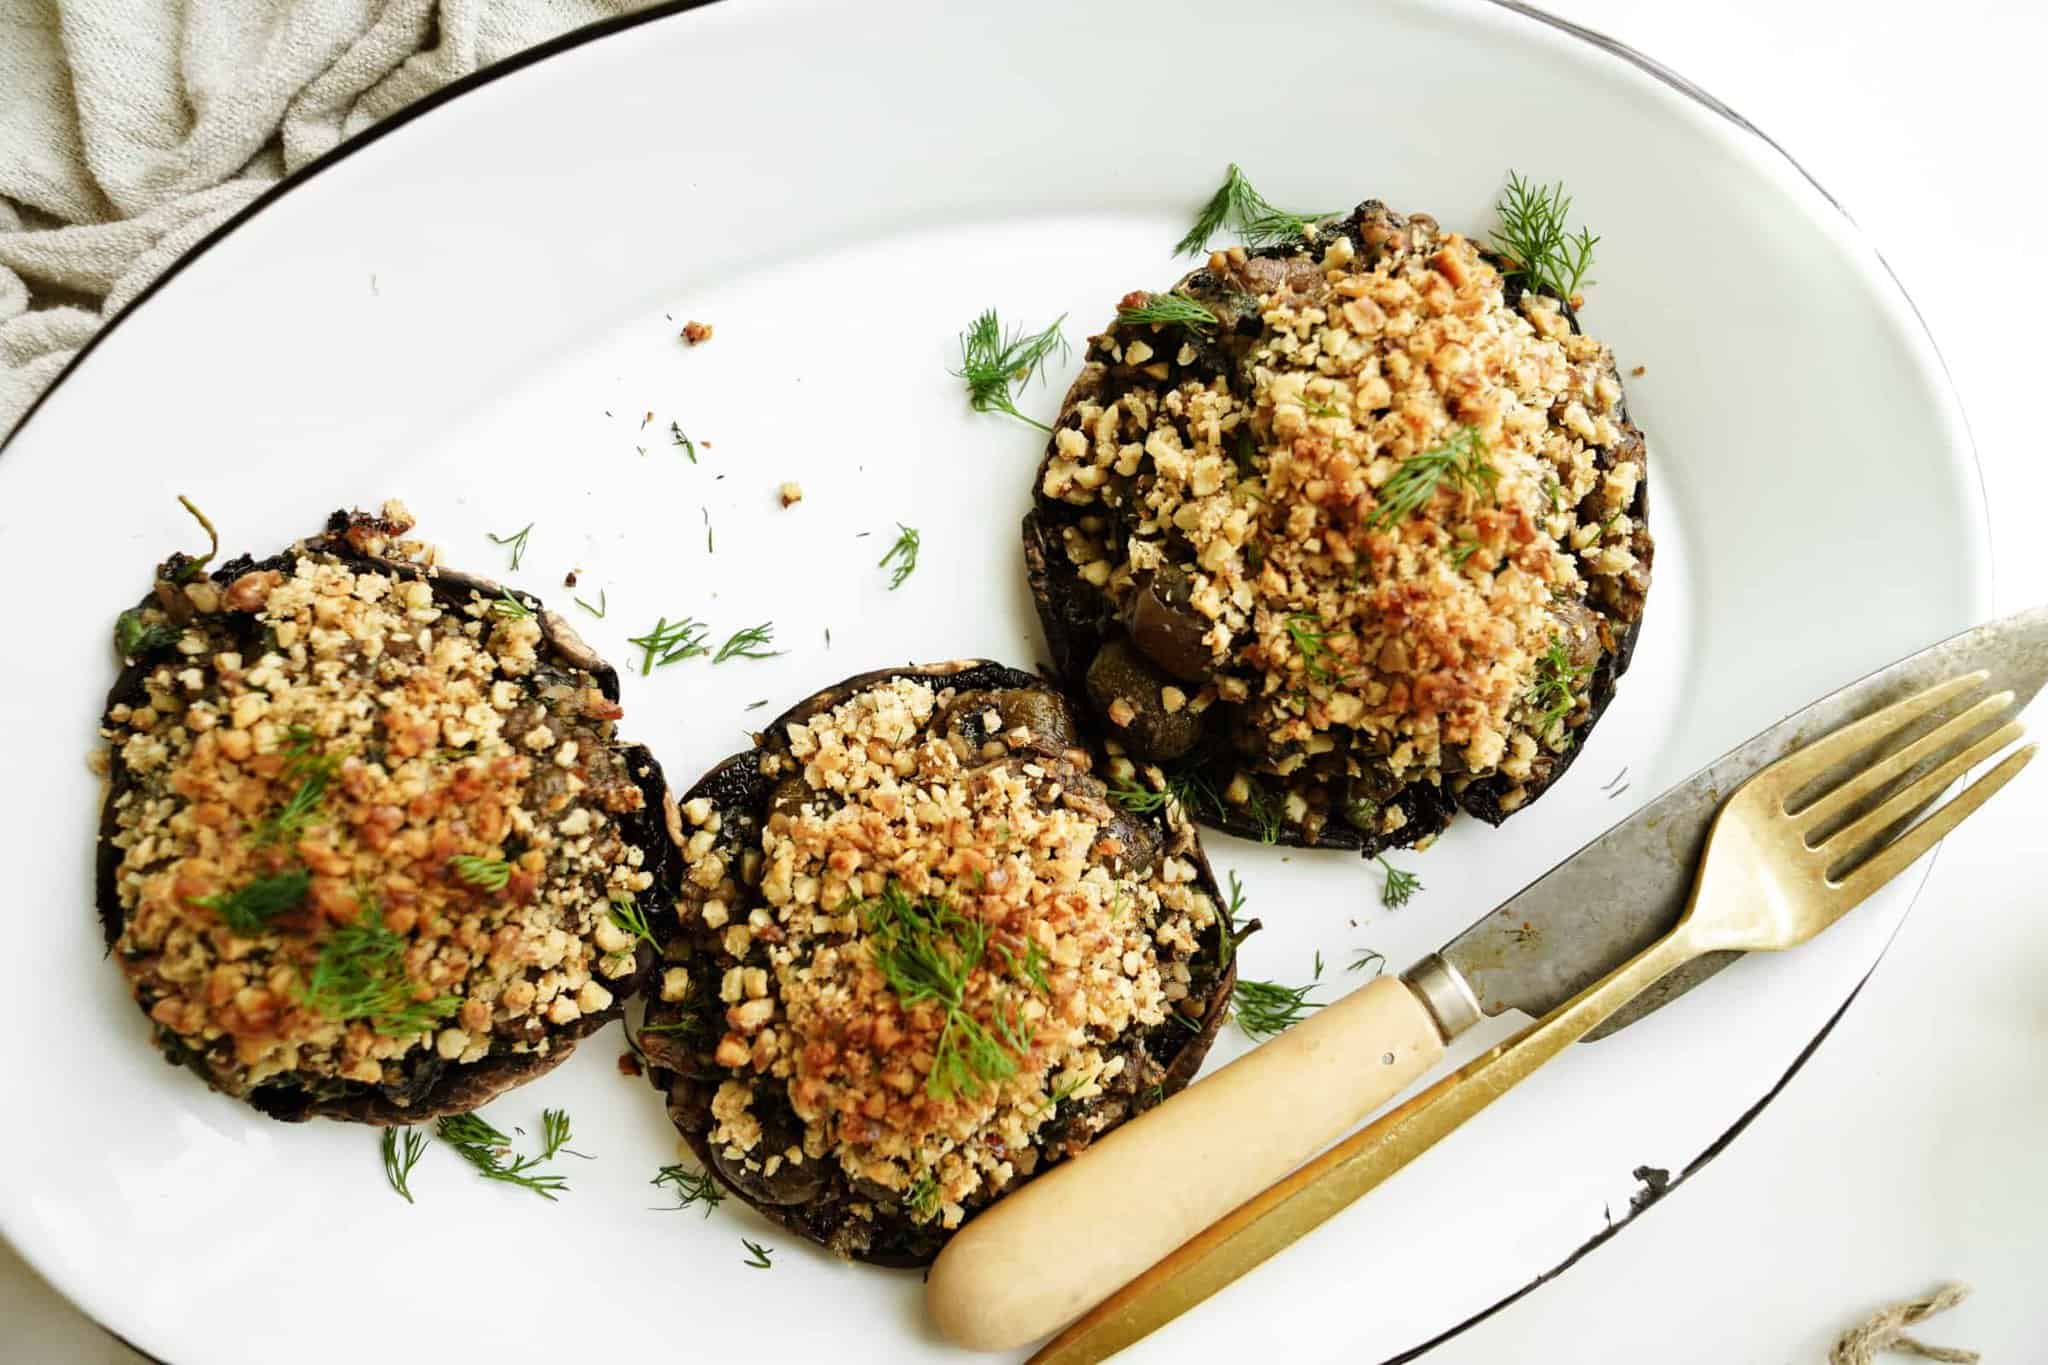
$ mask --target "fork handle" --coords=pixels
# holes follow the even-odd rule
[[[1113,1293],[1034,1356],[1027,1365],[1095,1365],[1147,1335],[1265,1261],[1380,1184],[1615,1013],[1661,977],[1701,952],[1686,923],[1515,1037],[1495,1046],[1221,1218]],[[1108,1227],[1090,1227],[1088,1238],[1114,1235]]]
[[[1052,1332],[1239,1204],[1273,1183],[1435,1065],[1445,1044],[1432,1013],[1401,979],[1383,976],[1103,1137],[1078,1158],[1062,1162],[978,1216],[951,1239],[929,1274],[926,1305],[937,1328],[952,1343],[978,1350],[1008,1350]]]

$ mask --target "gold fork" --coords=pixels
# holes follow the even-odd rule
[[[2023,736],[2022,726],[2010,721],[1971,743],[1969,737],[2012,707],[2013,692],[1994,693],[1894,752],[1881,753],[1923,717],[1984,685],[1990,674],[1980,671],[1946,681],[1842,728],[1762,770],[1736,791],[1717,815],[1685,915],[1667,936],[1515,1037],[1491,1049],[1244,1204],[1123,1287],[1032,1357],[1029,1365],[1093,1365],[1185,1312],[1367,1193],[1602,1023],[1666,974],[1705,952],[1785,950],[1809,941],[1924,854],[2015,776],[2035,756],[2034,744],[2019,748],[1932,815],[1910,823],[1965,773]],[[1882,754],[1816,797],[1809,794],[1829,776],[1873,749]]]

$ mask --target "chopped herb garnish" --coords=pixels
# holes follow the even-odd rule
[[[713,658],[713,664],[720,664],[734,658],[759,659],[779,656],[783,651],[762,648],[773,641],[773,626],[771,622],[766,622],[737,631],[720,646]]]
[[[708,1218],[713,1210],[726,1197],[724,1192],[709,1171],[693,1169],[679,1163],[660,1167],[656,1176],[650,1183],[658,1187],[666,1186],[675,1190],[678,1201],[673,1211],[679,1211],[701,1205],[704,1217]]]
[[[1452,548],[1450,558],[1455,570],[1462,571],[1472,556],[1480,547],[1479,542],[1474,538],[1468,536],[1459,538]]]
[[[650,675],[653,668],[710,653],[704,642],[709,630],[708,625],[687,617],[672,625],[662,616],[654,628],[643,636],[630,638],[627,643],[644,649],[642,676]]]
[[[177,640],[179,632],[167,623],[147,624],[140,609],[131,608],[121,612],[117,618],[114,635],[117,651],[122,657],[133,659],[170,646]]]
[[[1550,509],[1554,513],[1563,511],[1565,506],[1561,487],[1557,480],[1554,476],[1546,476],[1543,486],[1543,490]]]
[[[530,619],[534,614],[533,610],[523,601],[512,595],[511,591],[501,588],[500,597],[491,604],[494,612],[501,617],[510,620]]]
[[[1243,914],[1246,906],[1246,898],[1238,875],[1233,869],[1228,876],[1230,895],[1227,905],[1223,909],[1223,921],[1220,926],[1222,945],[1219,957],[1219,965],[1227,967],[1233,959]]]
[[[1390,863],[1383,854],[1376,859],[1385,873],[1381,894],[1381,903],[1388,908],[1397,908],[1406,904],[1416,892],[1425,889],[1415,874],[1401,869]]]
[[[207,553],[197,556],[188,555],[182,552],[174,552],[157,567],[157,579],[174,585],[186,583],[197,577],[208,563],[217,556],[219,548],[218,534],[210,519],[187,497],[178,494],[178,501],[208,534],[210,544]]]
[[[1146,303],[1130,307],[1120,307],[1116,319],[1120,325],[1179,325],[1191,327],[1215,327],[1219,321],[1215,314],[1201,304],[1180,292],[1146,294]]]
[[[1561,636],[1553,636],[1547,652],[1537,660],[1535,679],[1526,700],[1536,709],[1535,730],[1542,738],[1551,739],[1559,735],[1563,721],[1577,702],[1575,687],[1591,673],[1591,664],[1573,664]]]
[[[1316,957],[1314,979],[1308,984],[1298,987],[1286,987],[1271,982],[1238,980],[1233,991],[1234,1013],[1240,1028],[1257,1042],[1277,1035],[1298,1023],[1323,1003],[1307,999],[1321,978],[1322,964],[1319,952]]]
[[[455,855],[449,859],[449,867],[459,879],[473,887],[493,893],[504,890],[508,883],[511,869],[510,865],[505,859],[475,855]]]
[[[898,523],[900,534],[890,549],[878,563],[878,567],[891,568],[890,591],[898,589],[916,569],[921,545],[921,536],[918,530]]]
[[[542,1130],[543,1150],[539,1159],[545,1161],[566,1150],[567,1143],[571,1140],[571,1127],[569,1114],[564,1109],[544,1109],[541,1126]],[[568,1155],[582,1156],[583,1155],[569,1150]]]
[[[300,784],[279,810],[258,825],[251,837],[259,847],[295,841],[322,803],[326,789],[340,765],[340,757],[315,752],[316,736],[305,726],[292,726],[287,733],[285,776],[298,778]]]
[[[670,429],[673,445],[682,449],[688,460],[693,464],[698,463],[698,458],[694,442],[683,432],[678,423],[672,421]]]
[[[518,1185],[554,1203],[557,1194],[568,1190],[565,1179],[557,1174],[532,1174],[546,1158],[538,1156],[517,1156],[511,1152],[511,1139],[476,1113],[442,1117],[438,1122],[438,1135],[486,1179]],[[566,1139],[566,1123],[564,1119],[563,1135]]]
[[[705,526],[707,554],[715,554],[715,530],[709,516],[708,506],[704,506],[699,508]]]
[[[742,1239],[743,1245],[751,1255],[744,1263],[750,1267],[765,1269],[771,1268],[772,1248],[767,1248],[750,1240]]]
[[[526,549],[529,535],[535,523],[529,522],[525,527],[515,533],[502,537],[494,533],[487,533],[487,538],[495,544],[511,547],[510,570],[519,570]]]
[[[1491,492],[1499,475],[1486,460],[1486,445],[1476,427],[1463,427],[1437,447],[1406,457],[1377,492],[1378,505],[1367,520],[1368,527],[1381,530],[1408,518],[1426,504],[1445,483],[1472,493]]]
[[[1492,233],[1493,244],[1512,261],[1509,273],[1519,274],[1533,287],[1569,303],[1576,299],[1586,283],[1598,237],[1583,228],[1568,233],[1567,220],[1572,202],[1561,181],[1549,186],[1536,185],[1510,170],[1508,186],[1495,206],[1502,225]]]
[[[303,904],[310,889],[311,873],[302,866],[272,875],[259,877],[234,891],[195,899],[192,903],[211,910],[235,933],[244,937],[252,937],[263,931],[273,919]]]
[[[928,1171],[920,1174],[907,1189],[904,1202],[920,1218],[929,1219],[939,1211],[940,1195],[935,1177]]]
[[[1228,168],[1225,181],[1207,203],[1188,234],[1176,244],[1176,255],[1199,255],[1226,224],[1234,226],[1246,244],[1262,246],[1300,240],[1314,223],[1329,214],[1296,214],[1279,211],[1252,187],[1234,162]]]
[[[1374,950],[1365,949],[1346,967],[1350,971],[1360,971],[1369,966],[1373,968],[1373,976],[1379,976],[1382,972],[1387,960],[1384,955]]]
[[[661,947],[652,933],[648,919],[632,896],[621,892],[613,894],[610,900],[609,916],[615,927],[637,940],[644,940],[659,953]]]
[[[1334,676],[1327,662],[1330,652],[1326,640],[1326,633],[1320,629],[1320,623],[1316,617],[1305,614],[1295,614],[1286,618],[1285,626],[1296,651],[1303,657],[1304,666],[1311,676],[1320,681],[1331,681]]]
[[[965,1006],[965,989],[971,973],[981,964],[988,948],[989,930],[983,922],[961,915],[937,898],[914,900],[892,881],[878,897],[861,905],[863,926],[870,939],[870,957],[906,1010],[930,1001],[945,1016],[926,1083],[927,1094],[940,1100],[979,1094],[983,1083],[999,1084],[1017,1072],[1017,1059]],[[1007,1022],[999,1016],[998,1026],[1018,1052],[1025,1050]]]
[[[595,617],[601,619],[605,618],[608,612],[608,598],[605,590],[601,589],[600,596],[600,603],[595,608],[579,597],[572,599],[576,605]]]
[[[978,412],[1003,412],[1049,433],[1050,426],[1024,415],[1015,405],[1015,388],[1043,375],[1043,369],[1056,351],[1063,362],[1071,352],[1062,334],[1063,315],[1041,332],[1026,335],[1004,329],[995,310],[991,308],[980,314],[960,336],[961,367],[950,372],[966,384],[972,409]]]
[[[430,1139],[428,1135],[409,1126],[402,1128],[384,1128],[381,1134],[381,1153],[387,1180],[393,1190],[410,1204],[415,1202],[408,1186],[410,1173],[420,1159]]]
[[[336,927],[322,945],[300,995],[305,1005],[336,1021],[365,1020],[376,1031],[396,1038],[424,1032],[459,1009],[462,1000],[450,994],[421,999],[420,985],[409,976],[404,965],[409,940],[386,927],[376,901],[362,896],[359,917]]]

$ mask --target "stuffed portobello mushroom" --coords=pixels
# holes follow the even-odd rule
[[[1629,421],[1611,351],[1581,332],[1571,302],[1529,289],[1510,263],[1422,215],[1400,216],[1374,200],[1282,247],[1217,252],[1166,295],[1129,295],[1067,396],[1040,469],[1024,539],[1031,585],[1060,672],[1114,738],[1157,768],[1195,816],[1235,832],[1292,844],[1380,849],[1426,841],[1462,809],[1496,824],[1537,797],[1567,769],[1630,663],[1652,564],[1643,436]]]
[[[97,897],[107,944],[165,1054],[221,1091],[281,1120],[322,1115],[377,1124],[409,1123],[470,1109],[565,1060],[577,1040],[618,1015],[652,955],[626,927],[672,902],[678,862],[672,805],[653,757],[617,737],[617,676],[532,598],[437,568],[432,552],[403,538],[413,522],[396,503],[377,516],[337,513],[326,531],[264,561],[171,558],[142,604],[122,614],[115,634],[125,661],[103,717],[110,779],[102,815]]]
[[[721,1183],[772,1219],[844,1256],[898,1267],[925,1264],[973,1212],[1188,1083],[1222,1021],[1234,976],[1232,926],[1191,824],[1163,801],[1114,801],[1060,694],[1035,676],[983,661],[868,673],[820,693],[767,726],[752,749],[721,763],[684,798],[684,887],[658,935],[664,942],[640,1043],[681,1135]]]

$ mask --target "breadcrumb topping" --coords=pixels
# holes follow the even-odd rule
[[[347,1082],[401,1086],[416,1062],[473,1063],[495,1052],[547,1052],[550,1030],[612,1007],[612,984],[634,972],[634,941],[610,921],[609,899],[642,893],[654,880],[617,822],[646,803],[612,732],[620,710],[585,673],[548,654],[534,614],[505,615],[473,591],[464,607],[449,608],[424,576],[376,568],[302,545],[274,566],[185,586],[189,609],[170,656],[146,672],[141,703],[112,706],[103,732],[114,753],[113,845],[121,852],[114,882],[126,922],[113,953],[167,1044],[237,1096],[284,1075],[310,1090]],[[394,946],[379,1005],[343,1001],[324,976],[344,964],[324,955],[346,928]],[[265,882],[287,889],[268,917],[231,925],[222,902]],[[377,551],[420,550],[378,539]]]
[[[874,685],[781,733],[762,770],[779,784],[757,845],[740,853],[718,839],[723,816],[707,801],[686,803],[691,894],[680,905],[682,918],[723,936],[722,1027],[715,1060],[730,1073],[713,1098],[711,1140],[727,1158],[771,1173],[779,1162],[834,1161],[857,1188],[902,1201],[917,1220],[956,1227],[969,1201],[994,1193],[1032,1169],[1059,1102],[1089,1100],[1143,1056],[1117,1042],[1191,1009],[1189,962],[1218,911],[1200,884],[1190,833],[1162,848],[1110,802],[1080,750],[1046,752],[1045,738],[976,695],[909,676]],[[958,919],[957,938],[937,940],[948,961],[968,965],[956,1010],[939,998],[906,998],[888,960],[891,950],[881,904],[934,903]],[[758,1108],[765,1081],[801,1122],[801,1141],[779,1147],[765,1136],[779,1127]],[[978,1029],[1001,1049],[1002,1063],[949,1070],[944,1056]]]
[[[1612,643],[1593,607],[1634,619],[1647,586],[1647,530],[1633,519],[1644,469],[1641,438],[1627,425],[1611,352],[1574,330],[1555,299],[1523,291],[1512,306],[1502,274],[1475,244],[1419,215],[1401,219],[1380,210],[1364,219],[1365,250],[1338,234],[1287,260],[1216,252],[1199,295],[1221,297],[1222,327],[1256,325],[1256,337],[1233,366],[1220,370],[1195,339],[1151,325],[1117,325],[1095,340],[1090,359],[1130,382],[1075,405],[1056,432],[1040,485],[1044,497],[1112,515],[1077,517],[1063,528],[1064,549],[1080,580],[1104,591],[1128,621],[1133,599],[1170,574],[1199,629],[1200,700],[1236,703],[1239,746],[1255,752],[1251,770],[1285,777],[1324,755],[1348,756],[1349,774],[1461,784],[1496,772],[1525,780],[1589,712],[1584,686],[1562,708],[1551,674],[1581,682]]]

